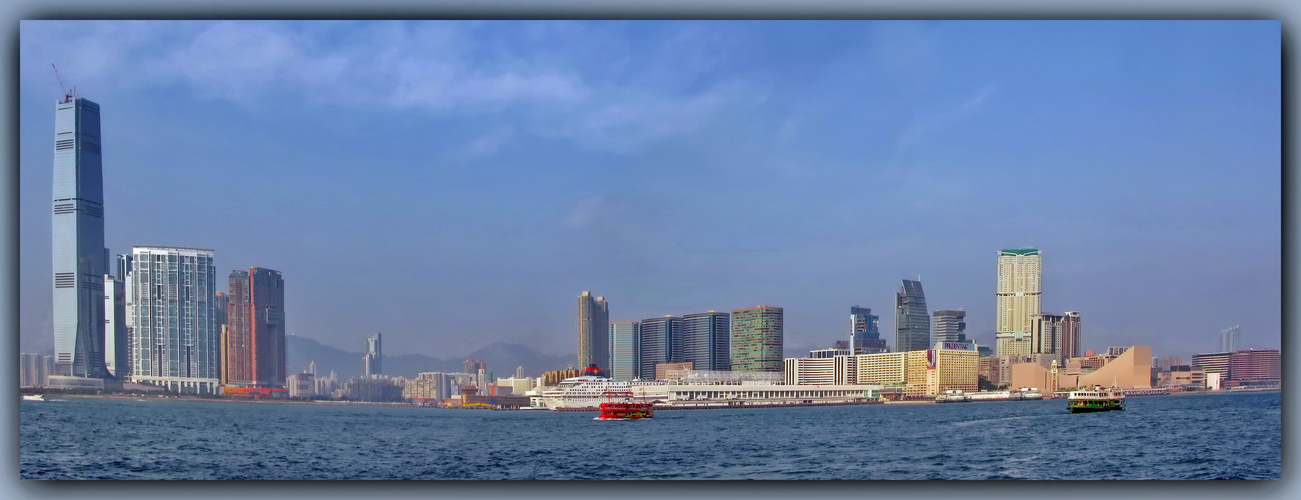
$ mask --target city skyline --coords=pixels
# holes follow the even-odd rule
[[[105,244],[112,253],[153,241],[215,248],[219,273],[265,264],[294,277],[295,292],[285,297],[292,333],[347,347],[366,331],[389,331],[391,351],[455,356],[492,341],[521,342],[551,353],[574,353],[572,296],[582,290],[598,290],[613,303],[612,321],[767,303],[784,307],[786,346],[823,346],[843,337],[843,308],[856,305],[885,311],[900,278],[923,275],[930,306],[968,311],[968,338],[992,346],[995,274],[989,252],[1029,244],[1048,252],[1042,309],[1079,311],[1090,319],[1083,348],[1150,343],[1161,356],[1216,351],[1219,330],[1241,324],[1243,347],[1279,347],[1280,305],[1233,293],[1245,287],[1280,296],[1278,23],[1240,22],[395,23],[24,22],[20,51],[20,349],[52,350],[49,290],[48,170],[54,145],[52,60],[87,97],[105,104]],[[1208,312],[1180,323],[1152,320],[1150,311],[1178,305]],[[1016,196],[986,200],[984,193],[1006,192],[1009,166],[1029,172]],[[872,196],[833,195],[844,178],[866,178]],[[247,224],[283,202],[293,206],[279,222]],[[376,262],[407,259],[424,263],[422,273],[405,273]],[[428,142],[437,154],[403,154],[401,146]],[[257,174],[267,181],[238,192],[214,187],[238,185]],[[449,71],[426,87],[422,65]],[[995,226],[969,214],[979,211],[1006,214]],[[1143,283],[1143,293],[1116,293],[1116,283]],[[927,234],[945,234],[961,244],[936,246]],[[534,46],[556,49],[533,64]],[[74,47],[94,47],[99,59],[77,53]]]

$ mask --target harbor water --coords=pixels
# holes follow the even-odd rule
[[[210,402],[47,397],[47,402],[20,402],[20,477],[24,479],[431,479],[834,479],[861,480],[990,479],[1279,479],[1281,475],[1281,397],[1280,392],[1130,397],[1124,411],[1070,414],[1064,400],[752,409],[657,411],[651,420],[596,421],[594,412],[499,411],[396,407]]]

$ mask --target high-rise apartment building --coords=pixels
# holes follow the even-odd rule
[[[730,370],[730,323],[728,314],[711,310],[703,313],[688,314],[683,316],[683,361],[692,363],[694,370],[704,370],[725,371]]]
[[[1241,346],[1240,339],[1241,326],[1234,326],[1229,328],[1225,329],[1220,332],[1220,352],[1237,352]]]
[[[367,353],[363,356],[364,374],[367,377],[373,377],[382,374],[382,352],[381,333],[377,332],[367,338]]]
[[[933,313],[932,340],[932,344],[942,342],[966,342],[965,327],[966,327],[965,318],[966,313],[962,310],[938,310]]]
[[[754,308],[733,310],[731,317],[731,353],[730,358],[732,371],[771,372],[781,372],[783,368],[784,327],[783,322],[784,310],[779,307],[762,305]]]
[[[900,291],[896,293],[896,327],[895,350],[900,351],[926,350],[931,347],[930,321],[921,282],[913,280],[904,280]]]
[[[610,362],[609,375],[612,379],[621,381],[632,380],[640,377],[639,356],[640,322],[612,322],[610,326]]]
[[[997,270],[996,327],[996,336],[1005,337],[1019,333],[1024,334],[1030,332],[1032,318],[1041,312],[1042,268],[1041,252],[1036,249],[1024,248],[1022,249],[1007,249],[999,251]],[[998,351],[996,355],[1012,354]]]
[[[133,250],[134,269],[130,294],[134,299],[132,314],[134,321],[132,382],[162,386],[174,392],[189,393],[216,393],[219,382],[219,339],[215,328],[216,319],[213,303],[216,281],[212,250],[189,248],[135,246]]]
[[[56,104],[53,174],[52,256],[53,284],[52,304],[56,375],[101,378],[108,375],[104,363],[105,352],[104,339],[104,277],[108,272],[108,252],[104,245],[103,188],[99,105],[88,100],[67,95]]]
[[[228,284],[230,293],[228,297],[214,298],[215,303],[227,302],[226,325],[223,346],[226,350],[222,359],[228,364],[223,369],[225,383],[243,387],[283,388],[286,382],[285,349],[284,283],[280,272],[255,266],[247,271],[237,270],[231,273]],[[222,324],[219,316],[216,322],[219,329]]]
[[[104,312],[105,316],[104,327],[105,367],[108,375],[120,379],[129,374],[129,348],[126,321],[127,310],[126,305],[126,290],[124,281],[111,275],[104,275]]]
[[[1064,335],[1066,315],[1046,314],[1042,313],[1032,316],[1030,335],[1030,354],[1050,354],[1055,356],[1061,366],[1065,366],[1064,348]]]
[[[645,319],[640,322],[640,338],[638,358],[638,373],[640,377],[647,379],[655,375],[656,365],[661,364],[682,362],[684,357],[682,340],[683,324],[682,318],[668,315],[662,317]]]
[[[593,364],[603,369],[609,369],[609,348],[608,344],[609,332],[609,324],[608,305],[603,297],[593,297],[589,291],[584,291],[578,297],[578,364],[581,369]]]
[[[851,340],[848,345],[854,354],[865,354],[886,352],[885,340],[880,338],[879,325],[879,316],[872,314],[871,309],[858,306],[851,306]]]
[[[1076,311],[1068,311],[1063,315],[1062,326],[1062,352],[1063,358],[1080,357],[1083,355],[1082,342],[1082,326],[1080,313]]]

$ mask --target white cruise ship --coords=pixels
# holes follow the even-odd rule
[[[663,386],[669,383],[664,381],[615,381],[605,377],[593,376],[580,376],[565,379],[557,385],[555,389],[544,391],[541,398],[544,405],[553,410],[597,410],[605,398],[606,392],[632,392],[633,387],[658,386]]]

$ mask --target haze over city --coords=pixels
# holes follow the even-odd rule
[[[54,103],[62,94],[50,62],[66,84],[102,106],[105,240],[111,253],[126,253],[133,244],[213,248],[219,276],[258,265],[283,272],[288,331],[343,348],[361,351],[368,333],[383,332],[386,352],[457,357],[491,342],[514,342],[555,354],[575,352],[575,297],[585,289],[607,298],[612,322],[767,304],[784,308],[786,346],[822,347],[847,336],[849,306],[864,306],[881,316],[881,335],[894,343],[893,297],[903,279],[922,279],[930,309],[966,309],[969,337],[993,345],[996,255],[1002,248],[1031,247],[1043,250],[1044,312],[1081,311],[1085,348],[1144,344],[1158,357],[1216,351],[1219,330],[1241,324],[1243,347],[1279,348],[1281,334],[1281,183],[1279,24],[1255,22],[24,22],[20,50],[20,351],[51,349],[50,202]]]

